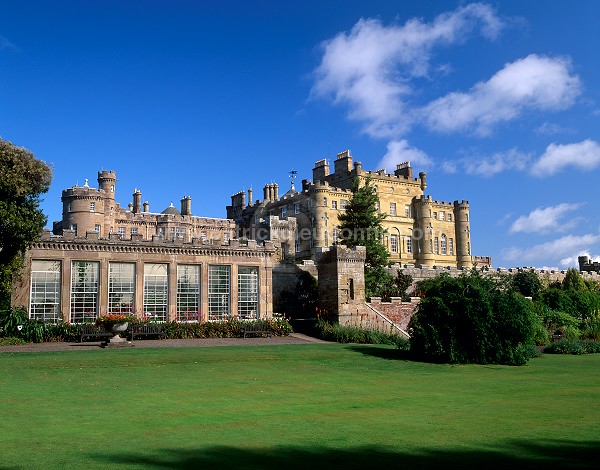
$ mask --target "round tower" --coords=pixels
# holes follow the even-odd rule
[[[326,245],[325,241],[325,232],[328,230],[326,222],[327,212],[327,205],[326,200],[329,190],[329,185],[326,181],[325,183],[318,182],[313,186],[314,190],[313,195],[314,195],[312,212],[313,228],[313,248],[327,248],[331,241],[330,239]]]
[[[454,201],[454,213],[455,225],[456,245],[457,267],[465,267],[469,268],[473,266],[471,253],[470,232],[469,203],[463,200],[462,202]]]
[[[418,264],[433,266],[435,263],[435,258],[432,245],[433,241],[432,215],[433,203],[431,196],[424,196],[416,198],[416,208],[418,216],[416,223],[416,228],[413,234],[413,253]]]
[[[98,189],[105,191],[107,197],[114,200],[115,189],[116,181],[116,173],[113,171],[101,170],[103,171],[98,172]]]

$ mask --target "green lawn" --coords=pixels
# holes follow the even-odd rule
[[[284,345],[267,347],[243,347],[132,349],[41,353],[0,353],[0,469],[29,468],[279,468],[284,469],[347,468],[427,468],[502,465],[510,468],[598,468],[600,454],[600,355],[570,356],[546,355],[522,367],[433,365],[400,360],[397,351],[384,346],[335,345]]]

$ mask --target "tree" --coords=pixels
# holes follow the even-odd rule
[[[534,339],[537,331],[543,327],[533,308],[533,303],[512,290],[505,291],[491,279],[482,276],[474,270],[457,278],[453,278],[446,274],[420,282],[418,288],[423,294],[421,302],[409,325],[411,333],[411,351],[417,358],[434,362],[522,365],[530,358],[534,349]]]
[[[542,284],[540,279],[536,272],[526,271],[524,272],[519,272],[512,277],[512,288],[517,292],[527,297],[537,298],[542,290]]]
[[[11,288],[13,275],[21,269],[24,252],[40,235],[46,222],[46,218],[39,207],[41,201],[40,194],[47,192],[49,188],[52,176],[52,170],[46,163],[35,158],[32,152],[24,148],[18,147],[10,142],[0,139],[0,308],[7,308],[10,304]]]
[[[383,269],[388,265],[389,254],[382,242],[383,232],[382,222],[387,214],[379,214],[377,210],[378,197],[372,184],[370,178],[366,178],[364,186],[360,186],[360,181],[357,177],[353,184],[353,194],[346,207],[346,211],[339,216],[341,243],[349,247],[360,246],[366,246],[365,277],[365,289],[367,298],[374,296],[379,296],[393,285],[393,278]]]
[[[569,268],[562,283],[563,290],[578,291],[583,291],[588,290],[587,286],[580,274],[578,270],[574,268]]]

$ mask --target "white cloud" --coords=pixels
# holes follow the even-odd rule
[[[455,92],[435,100],[422,109],[423,118],[430,129],[441,132],[450,132],[473,130],[482,135],[488,134],[497,123],[514,119],[527,110],[560,110],[569,107],[581,91],[580,79],[571,73],[569,60],[561,58],[551,58],[532,54],[507,65],[486,82],[477,83],[468,93]]]
[[[533,166],[530,171],[534,176],[541,177],[553,175],[568,166],[573,166],[585,170],[590,170],[594,169],[600,165],[600,144],[592,140],[588,139],[581,142],[572,144],[552,144],[547,147],[545,152]]]
[[[387,144],[387,154],[382,158],[378,164],[378,168],[385,168],[394,170],[397,164],[410,161],[412,167],[419,167],[425,169],[433,165],[433,160],[426,153],[419,149],[410,146],[406,140],[402,140],[398,141],[392,141]]]
[[[600,255],[596,256],[591,255],[589,251],[585,250],[586,251],[579,252],[576,256],[572,256],[565,258],[560,261],[561,266],[566,267],[579,267],[578,258],[580,256],[586,255],[590,258],[592,262],[600,262]]]
[[[543,135],[551,135],[565,133],[573,133],[572,129],[562,127],[553,123],[545,122],[534,131],[538,134]]]
[[[407,105],[406,101],[413,90],[409,82],[416,77],[425,77],[429,75],[432,51],[435,47],[463,42],[472,31],[478,29],[483,36],[494,39],[504,25],[489,5],[474,3],[440,15],[429,24],[415,17],[402,25],[383,26],[377,19],[360,19],[349,33],[342,33],[323,43],[323,58],[314,75],[316,79],[310,95],[321,97],[332,97],[335,103],[349,105],[349,119],[365,122],[364,131],[373,137],[398,137],[413,124],[413,113],[406,111]]]
[[[565,223],[560,220],[566,213],[576,210],[582,206],[582,203],[574,204],[563,203],[555,206],[535,208],[528,216],[520,216],[511,226],[509,232],[514,233],[522,232],[529,233],[545,233],[560,232],[572,227],[576,224],[577,220],[572,218]]]
[[[466,173],[487,177],[490,177],[507,170],[515,170],[522,171],[526,169],[531,159],[530,155],[513,148],[505,152],[499,152],[487,157],[474,157],[464,158],[460,161],[464,168]]]
[[[565,258],[574,253],[582,251],[589,250],[590,245],[600,242],[600,235],[588,234],[582,236],[568,235],[558,239],[526,248],[511,247],[502,251],[502,258],[508,261],[516,261],[518,265],[523,265],[523,262],[541,260],[546,260],[550,258]]]

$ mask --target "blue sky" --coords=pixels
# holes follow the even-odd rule
[[[299,179],[310,179],[314,162],[349,148],[365,169],[394,168],[397,162],[411,159],[415,171],[428,171],[428,193],[438,200],[470,200],[474,254],[492,256],[495,267],[531,266],[565,268],[575,264],[578,253],[600,258],[600,215],[597,190],[600,178],[600,1],[504,1],[475,3],[444,1],[316,1],[288,2],[264,1],[131,1],[23,2],[0,1],[0,137],[32,150],[37,157],[53,164],[55,178],[42,206],[50,221],[61,219],[60,190],[89,180],[94,187],[98,169],[114,169],[118,175],[117,200],[125,207],[137,187],[156,213],[190,194],[193,214],[224,218],[231,194],[252,187],[258,196],[267,182],[289,185],[288,171],[297,169]]]

